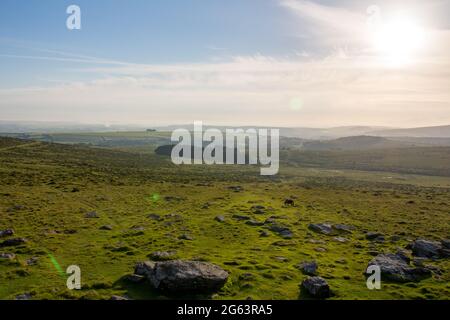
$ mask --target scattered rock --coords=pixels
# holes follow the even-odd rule
[[[114,228],[110,225],[104,225],[99,228],[101,230],[111,230]]]
[[[314,261],[304,261],[297,265],[296,267],[304,273],[304,274],[312,276],[315,276],[317,273],[318,264]]]
[[[264,206],[260,205],[255,205],[251,207],[252,212],[255,214],[265,214],[266,212],[266,208]]]
[[[343,237],[333,237],[333,241],[334,240],[337,242],[343,243],[348,242],[348,239]]]
[[[225,217],[223,215],[219,215],[215,217],[215,221],[220,222],[221,222],[221,223],[225,221]]]
[[[11,260],[15,259],[16,255],[12,253],[0,253],[0,259],[4,259]]]
[[[289,260],[288,258],[281,256],[274,256],[276,257],[272,257],[276,260],[282,262],[288,262]]]
[[[17,300],[30,300],[32,297],[33,296],[29,293],[26,293],[18,295],[14,298]]]
[[[176,251],[157,251],[152,253],[148,256],[154,261],[165,261],[174,259],[176,255]]]
[[[209,203],[206,203],[202,205],[201,208],[202,209],[208,209],[210,205]]]
[[[190,236],[186,234],[181,234],[183,235],[179,236],[179,239],[182,240],[193,240],[193,237]]]
[[[234,192],[242,192],[244,189],[240,186],[229,186],[228,189],[232,190]]]
[[[348,233],[352,233],[352,230],[356,229],[352,226],[343,224],[334,224],[336,225],[332,225],[332,228],[339,232]]]
[[[21,245],[25,243],[26,243],[26,239],[22,238],[14,238],[10,239],[7,239],[0,243],[0,247],[15,246]]]
[[[323,278],[316,276],[312,277],[309,277],[304,280],[301,284],[302,289],[304,289],[310,296],[321,299],[330,297],[331,294],[329,286]]]
[[[268,237],[270,236],[268,232],[264,230],[260,230],[259,233],[260,233],[260,237]]]
[[[85,215],[85,218],[99,218],[98,214],[96,213],[98,212],[92,211],[91,212],[87,212]]]
[[[249,220],[252,219],[248,216],[246,216],[235,214],[231,217],[234,219],[242,221],[243,220]]]
[[[152,220],[156,220],[158,221],[162,220],[162,217],[160,215],[152,213],[151,213],[147,215],[147,218]]]
[[[288,198],[284,200],[284,206],[294,206],[295,204],[293,199],[289,198]]]
[[[378,266],[380,268],[381,274],[385,279],[397,282],[402,282],[419,281],[426,277],[431,275],[431,271],[425,268],[421,267],[414,268],[409,265],[409,261],[404,259],[404,257],[400,255],[389,253],[385,254],[380,254],[373,259],[369,262],[368,267],[374,265]]]
[[[449,244],[446,241],[442,242],[432,241],[421,239],[417,239],[407,247],[412,250],[412,254],[417,257],[430,258],[435,259],[446,258],[450,256],[450,249],[444,246]]]
[[[37,257],[32,257],[28,259],[27,258],[26,263],[28,266],[35,265],[38,263],[39,258]]]
[[[3,237],[5,237],[10,236],[14,234],[14,230],[12,229],[6,229],[4,230],[0,230],[0,238]]]
[[[226,271],[216,265],[210,263],[197,261],[193,261],[173,260],[175,261],[155,262],[148,261],[146,262],[138,263],[135,269],[135,274],[146,276],[155,289],[172,293],[210,293],[218,290],[223,287],[227,280],[229,275]]]
[[[309,224],[308,227],[312,231],[328,235],[332,233],[332,227],[330,224],[326,224],[320,223],[318,224]]]
[[[244,223],[251,226],[263,226],[264,224],[264,222],[262,222],[254,220],[249,220]]]
[[[293,237],[293,233],[292,232],[288,227],[276,224],[272,224],[269,228],[269,230],[276,233],[282,237],[285,238],[291,238]]]
[[[383,234],[376,232],[367,232],[365,236],[366,239],[372,241],[384,241],[384,237]]]
[[[253,274],[249,273],[245,273],[240,275],[239,276],[239,280],[244,281],[250,281],[255,279],[255,276]]]
[[[326,242],[324,240],[310,239],[309,238],[308,242],[314,244],[325,244]]]

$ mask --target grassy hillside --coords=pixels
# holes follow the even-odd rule
[[[0,260],[0,299],[13,298],[19,294],[30,293],[34,299],[54,298],[59,299],[109,299],[113,294],[126,295],[134,299],[165,298],[144,284],[134,284],[123,279],[125,275],[132,273],[136,262],[146,260],[151,252],[175,250],[179,258],[210,261],[230,271],[230,280],[212,299],[300,299],[298,284],[306,277],[295,267],[300,261],[316,260],[319,266],[318,273],[328,281],[336,299],[450,299],[449,260],[429,261],[443,272],[420,282],[402,284],[383,282],[382,290],[367,291],[363,272],[375,253],[393,252],[418,237],[440,240],[447,237],[450,225],[448,217],[450,199],[449,178],[388,174],[392,179],[385,181],[385,175],[363,171],[339,172],[282,165],[280,175],[273,177],[260,177],[258,167],[238,166],[175,166],[164,156],[76,145],[64,145],[2,138],[0,142],[0,229],[13,228],[16,236],[26,238],[27,242],[21,246],[0,248],[0,252],[15,253],[15,260]],[[342,223],[355,226],[353,233],[344,235],[345,242],[308,230],[308,223]],[[270,217],[292,231],[293,239],[285,239],[263,226],[252,226],[234,218],[233,215],[247,216],[256,221],[264,221]],[[55,269],[54,260],[64,269],[73,264],[80,266],[82,273],[82,291],[69,291],[66,287],[66,278]],[[364,237],[367,231],[381,232],[386,240],[382,242],[371,242]],[[282,202],[288,197],[294,199],[295,206],[285,207]],[[254,214],[254,205],[264,206],[263,214]],[[87,218],[86,213],[95,211],[99,218]],[[226,220],[221,223],[213,218],[222,214]],[[189,235],[191,240],[180,239],[180,235]],[[101,230],[104,225],[110,225],[112,230]],[[268,232],[266,237],[260,237],[262,231]]]
[[[414,174],[444,176],[450,176],[450,147],[405,147],[401,148],[392,148],[359,150],[321,151],[309,151],[289,150],[284,152],[280,157],[291,164],[296,164],[300,166],[306,166],[322,168],[380,171]]]

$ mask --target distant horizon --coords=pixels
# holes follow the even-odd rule
[[[152,127],[160,128],[169,127],[180,127],[193,125],[193,122],[177,123],[155,124],[116,122],[112,123],[104,122],[80,122],[76,121],[38,120],[8,120],[0,119],[0,123],[4,123],[21,125],[30,124],[46,126],[44,125],[53,126],[61,125],[80,126],[97,126],[112,127],[116,126],[131,127],[146,129],[152,129]],[[388,129],[414,129],[438,127],[446,127],[450,126],[450,123],[445,124],[418,126],[403,126],[371,125],[364,124],[346,125],[347,124],[332,126],[322,126],[318,127],[301,125],[293,126],[278,126],[270,124],[241,124],[237,123],[233,124],[226,124],[203,122],[203,126],[230,127],[252,127],[256,128],[261,127],[269,127],[287,129],[294,129],[298,128],[311,129],[326,129],[349,128],[365,128]]]

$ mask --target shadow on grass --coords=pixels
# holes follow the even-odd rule
[[[128,295],[131,299],[138,300],[164,300],[169,299],[176,300],[180,299],[187,300],[206,300],[211,299],[211,294],[203,294],[201,295],[197,294],[179,293],[181,294],[173,293],[161,292],[153,288],[147,280],[139,283],[134,283],[128,280],[127,277],[129,275],[125,275],[115,282],[113,283],[113,287],[117,289],[126,290]]]

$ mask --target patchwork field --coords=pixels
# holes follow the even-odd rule
[[[327,281],[333,293],[331,299],[450,299],[450,264],[448,259],[428,259],[424,262],[434,272],[420,281],[402,283],[383,281],[381,290],[368,290],[364,273],[369,262],[380,253],[396,252],[418,238],[439,241],[449,238],[450,222],[450,187],[448,150],[430,159],[432,176],[413,175],[414,171],[396,170],[384,165],[380,170],[363,171],[364,167],[305,165],[291,157],[282,163],[279,176],[260,177],[258,167],[242,166],[174,166],[167,157],[154,155],[151,150],[132,146],[112,149],[0,138],[0,230],[14,229],[14,237],[27,239],[22,245],[0,247],[0,253],[13,255],[0,260],[0,299],[11,299],[24,294],[36,299],[108,299],[115,295],[138,299],[158,299],[168,297],[144,283],[132,283],[127,278],[137,262],[148,260],[152,253],[158,251],[174,251],[174,258],[212,262],[230,273],[227,284],[215,294],[193,298],[234,299],[309,299],[298,286],[307,276],[296,266],[303,261],[317,261],[317,274]],[[82,290],[67,290],[65,270],[69,265],[78,265],[81,269]],[[342,224],[352,227],[350,232],[328,235],[312,230],[308,225],[321,223]],[[292,236],[284,237],[273,225],[287,229]],[[367,239],[368,232],[381,233],[377,239]],[[428,172],[425,164],[421,163],[421,175]],[[293,204],[285,204],[286,199],[293,200]]]

